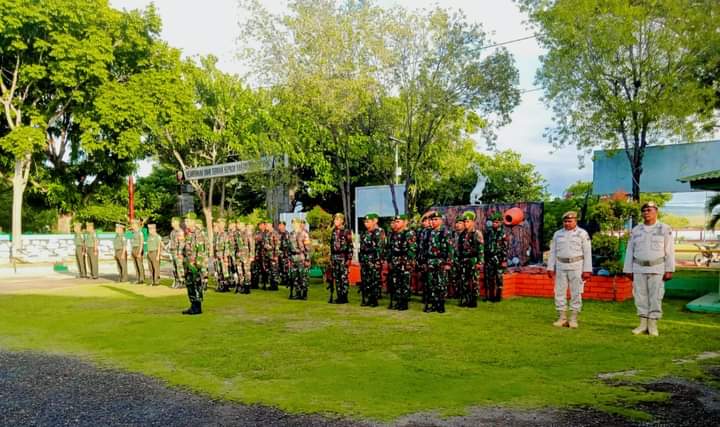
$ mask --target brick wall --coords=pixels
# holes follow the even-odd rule
[[[550,298],[554,297],[554,284],[553,279],[549,278],[545,273],[530,273],[521,272],[517,273],[505,273],[504,278],[503,297],[520,296],[545,297]],[[621,277],[593,276],[585,284],[583,295],[583,299],[591,300],[614,301],[624,301],[632,298],[632,283],[629,278]]]

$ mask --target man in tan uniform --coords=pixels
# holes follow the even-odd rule
[[[591,245],[590,237],[587,232],[577,226],[577,214],[570,210],[563,215],[563,229],[557,231],[552,237],[547,269],[548,276],[555,279],[555,305],[559,315],[558,320],[553,323],[554,326],[576,328],[578,327],[577,317],[582,307],[582,294],[585,280],[590,279],[592,272]],[[570,288],[571,298],[570,302],[571,316],[568,322],[566,313],[567,303],[567,288]]]
[[[113,241],[113,247],[119,275],[118,282],[128,282],[127,267],[127,252],[125,234],[125,229],[123,224],[116,224],[115,231],[116,235]]]
[[[94,229],[94,224],[89,221],[86,225],[85,244],[88,262],[92,279],[98,279],[98,263],[99,243],[96,232]]]
[[[139,284],[143,284],[145,279],[144,270],[144,265],[142,257],[143,253],[144,239],[143,235],[141,231],[139,222],[135,221],[132,225],[132,229],[133,233],[131,243],[131,251],[136,273],[137,283]]]
[[[149,234],[148,236],[147,249],[148,251],[147,255],[149,271],[151,276],[151,286],[159,285],[160,279],[160,258],[163,246],[161,238],[157,233],[156,226],[155,224],[148,224],[148,230]]]
[[[671,228],[667,225],[657,221],[658,211],[657,205],[651,201],[642,206],[641,211],[644,223],[636,226],[632,229],[626,253],[623,271],[633,279],[633,293],[638,315],[640,319],[640,325],[631,332],[637,335],[647,333],[652,336],[658,336],[657,322],[662,317],[662,301],[664,294],[664,282],[672,279],[672,274],[675,270],[674,243]]]
[[[82,224],[78,223],[74,223],[74,239],[76,262],[77,260],[79,277],[82,278],[87,278],[86,260],[86,256],[85,237],[82,231]]]

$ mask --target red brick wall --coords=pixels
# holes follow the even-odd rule
[[[504,283],[503,296],[511,296],[554,297],[554,281],[544,273],[524,273],[506,273],[504,276]],[[586,281],[583,294],[584,299],[592,300],[613,301],[624,301],[632,298],[632,283],[629,278],[621,277],[592,276],[590,280]]]

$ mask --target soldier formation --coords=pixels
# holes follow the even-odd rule
[[[401,311],[408,310],[414,276],[416,289],[421,291],[425,312],[444,313],[446,297],[458,297],[460,307],[474,308],[481,294],[480,276],[483,276],[483,301],[497,302],[502,299],[503,273],[507,267],[508,241],[501,212],[491,212],[483,234],[475,228],[476,214],[471,210],[457,217],[453,231],[444,228],[442,215],[436,211],[430,211],[421,217],[421,228],[411,230],[404,214],[393,217],[388,235],[378,225],[379,215],[371,213],[363,217],[364,228],[359,237],[360,284],[361,306],[378,307],[384,281],[390,301],[387,308]],[[191,305],[183,314],[200,314],[210,269],[214,273],[217,291],[249,294],[251,289],[276,290],[283,285],[290,289],[288,299],[307,300],[311,250],[310,239],[303,219],[293,219],[291,232],[282,221],[275,232],[271,220],[261,220],[256,233],[253,226],[234,221],[218,220],[213,226],[214,257],[209,256],[209,241],[200,221],[191,212],[184,220],[173,218],[167,251],[173,267],[173,288],[186,288]],[[640,324],[632,333],[658,336],[657,322],[661,318],[664,282],[671,279],[675,264],[672,232],[669,226],[657,221],[658,209],[654,202],[642,205],[643,222],[632,229],[623,271],[633,279],[634,296]],[[571,211],[563,214],[563,228],[553,234],[546,271],[555,283],[555,307],[558,313],[554,326],[578,329],[584,283],[592,274],[591,239],[587,232],[577,226],[577,214]],[[352,232],[346,228],[344,215],[335,214],[330,241],[330,260],[328,279],[329,303],[348,304],[349,272],[354,252]],[[85,232],[80,224],[75,224],[74,240],[80,277],[98,278],[98,239],[92,223],[87,223]],[[159,268],[163,244],[154,224],[150,224],[146,246],[151,285],[159,284]],[[143,256],[145,243],[139,222],[132,222],[130,244],[138,283],[145,283]],[[117,224],[113,245],[120,281],[127,281],[127,245],[123,224]]]

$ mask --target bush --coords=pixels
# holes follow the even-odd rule
[[[310,226],[310,236],[312,240],[313,249],[311,257],[312,264],[326,269],[330,261],[330,251],[329,242],[332,231],[332,215],[324,210],[320,206],[316,206],[306,214],[306,220]]]
[[[601,233],[596,233],[592,239],[593,264],[597,267],[603,268],[609,271],[611,275],[616,275],[622,273],[622,263],[620,259],[620,253],[621,239],[626,241],[626,237],[621,238],[612,235]]]

